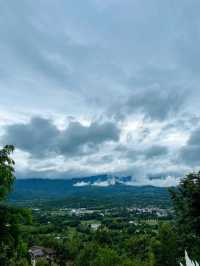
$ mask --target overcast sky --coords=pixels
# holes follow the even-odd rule
[[[200,0],[165,1],[155,0],[67,0],[38,0],[0,1],[0,144],[14,144],[16,148],[15,156],[17,177],[35,177],[66,178],[106,173],[120,175],[132,175],[134,182],[144,184],[155,182],[166,185],[176,184],[177,178],[190,171],[199,169],[200,161],[200,21]]]

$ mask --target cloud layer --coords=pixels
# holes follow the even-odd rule
[[[1,146],[6,143],[12,143],[16,145],[15,157],[18,177],[30,176],[67,177],[104,173],[129,174],[142,183],[155,182],[150,176],[162,176],[168,183],[173,182],[169,176],[179,176],[199,167],[200,162],[199,155],[200,112],[199,107],[200,92],[199,87],[200,82],[199,69],[200,23],[199,12],[200,4],[198,0],[185,0],[175,3],[171,0],[163,2],[159,0],[135,0],[109,0],[105,1],[93,0],[78,1],[32,1],[22,0],[16,3],[9,0],[0,2],[0,96],[0,136]]]
[[[16,146],[20,150],[28,152],[37,158],[41,156],[47,157],[53,155],[76,156],[85,155],[83,154],[92,153],[94,148],[97,149],[99,145],[105,142],[114,141],[118,141],[120,132],[116,125],[111,122],[106,122],[99,124],[98,122],[94,122],[87,126],[82,125],[80,122],[70,122],[65,130],[60,130],[55,126],[51,120],[39,117],[35,117],[27,124],[15,124],[7,126],[5,135],[3,137],[3,143],[11,143]]]

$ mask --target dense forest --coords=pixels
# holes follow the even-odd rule
[[[27,266],[36,263],[37,266],[51,265],[64,266],[68,265],[81,266],[179,266],[181,261],[184,265],[184,254],[185,249],[193,260],[200,261],[200,172],[193,172],[184,177],[177,188],[170,190],[172,209],[166,211],[165,215],[161,215],[163,210],[153,208],[145,212],[146,209],[131,209],[131,211],[124,205],[118,208],[101,204],[100,210],[96,210],[92,205],[89,210],[81,209],[59,209],[49,205],[38,208],[24,208],[14,206],[7,201],[8,195],[15,181],[14,170],[14,162],[11,157],[14,147],[12,146],[5,146],[0,152],[0,265],[5,266]]]

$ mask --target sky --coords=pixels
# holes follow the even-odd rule
[[[133,183],[144,184],[174,185],[184,175],[191,171],[198,171],[200,163],[200,110],[199,106],[200,94],[200,15],[200,0],[165,1],[155,0],[67,0],[40,0],[36,1],[26,0],[15,1],[7,0],[0,0],[0,146],[13,143],[16,148],[14,155],[17,178],[68,178],[102,174],[107,173],[113,175],[131,175]]]

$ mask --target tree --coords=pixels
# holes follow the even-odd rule
[[[96,257],[97,252],[98,248],[98,245],[91,241],[91,242],[86,244],[83,249],[81,249],[77,258],[76,261],[75,265],[78,266],[91,266],[91,264],[94,260]]]
[[[13,183],[15,179],[14,172],[14,166],[15,162],[14,161],[10,156],[13,152],[14,150],[14,146],[10,145],[6,145],[3,149],[0,150],[0,201],[2,201],[10,191],[12,187]]]
[[[80,256],[81,244],[81,240],[78,234],[74,234],[71,238],[68,238],[58,242],[53,245],[53,247],[56,251],[56,255],[57,253],[56,259],[59,265],[65,265],[67,261],[74,261],[77,257],[79,253]]]
[[[111,231],[110,231],[106,229],[100,229],[102,230],[97,230],[94,236],[95,236],[95,240],[97,241],[99,245],[112,245],[112,238]]]
[[[151,246],[153,261],[153,265],[156,266],[174,266],[178,265],[177,260],[177,241],[176,234],[174,230],[173,226],[167,223],[162,223],[159,229],[158,236],[152,240]]]
[[[149,246],[149,240],[150,240],[148,235],[136,235],[134,236],[133,236],[127,240],[125,246],[128,252],[128,256],[131,257],[131,256],[135,258],[140,258],[138,259],[144,260],[148,258]]]
[[[120,258],[116,252],[116,251],[113,250],[109,248],[99,248],[97,252],[96,257],[92,263],[90,264],[93,266],[119,266],[121,265],[121,261]]]
[[[200,237],[200,172],[195,173],[195,172],[189,174],[181,181],[179,186],[178,186],[177,190],[171,190],[171,193],[177,221],[181,227],[183,226],[184,231],[191,232],[195,234],[196,236]]]
[[[170,191],[175,212],[176,230],[178,233],[179,251],[182,255],[185,249],[190,253],[193,258],[199,260],[200,258],[200,248],[199,250],[200,242],[200,172],[192,172],[182,179],[182,180],[177,188]]]
[[[14,172],[14,160],[10,157],[14,150],[14,146],[10,145],[6,145],[3,149],[0,150],[0,265],[8,266],[17,265],[16,261],[18,262],[21,257],[27,253],[27,248],[22,239],[20,229],[20,223],[30,222],[30,213],[25,209],[20,209],[8,206],[3,202],[10,191],[12,187],[13,183],[15,179]],[[23,261],[26,261],[25,257]]]

